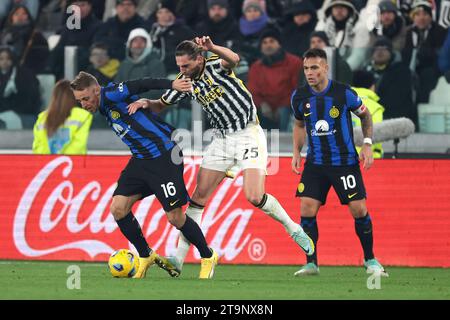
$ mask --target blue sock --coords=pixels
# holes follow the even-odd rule
[[[355,230],[360,240],[364,253],[364,257],[366,261],[374,258],[373,247],[373,241],[372,224],[371,219],[368,212],[365,217],[359,218],[355,218]]]
[[[116,221],[120,229],[123,234],[128,240],[130,242],[134,245],[139,254],[139,257],[149,257],[152,250],[150,249],[146,240],[143,234],[139,223],[131,212],[128,215],[121,219]]]
[[[317,252],[317,244],[319,236],[318,227],[316,219],[316,217],[301,217],[301,225],[306,234],[313,240],[315,246],[315,250],[314,254],[310,256],[306,256],[307,260],[307,263],[315,263],[318,267]]]

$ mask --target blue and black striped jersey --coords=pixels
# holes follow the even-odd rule
[[[171,82],[167,80],[152,79],[146,78],[146,79],[123,82],[124,83],[110,83],[105,87],[101,87],[100,113],[106,117],[109,125],[113,130],[131,150],[133,157],[141,159],[152,159],[160,156],[174,147],[175,142],[171,140],[171,135],[175,128],[166,123],[155,113],[147,109],[140,109],[135,113],[129,116],[127,106],[140,98],[137,94],[148,91],[152,89],[167,89],[171,87]]]
[[[358,109],[362,103],[356,92],[347,85],[335,81],[329,80],[328,86],[321,92],[315,92],[308,84],[295,90],[291,97],[291,106],[293,110],[295,118],[305,122],[308,141],[307,161],[319,165],[344,166],[357,164],[359,160],[353,139],[353,132],[352,121],[350,112]]]

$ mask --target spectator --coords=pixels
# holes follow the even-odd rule
[[[309,39],[317,23],[317,19],[316,10],[310,0],[305,0],[298,3],[292,5],[292,6],[287,12],[287,22],[282,31],[283,41],[283,45],[286,50],[287,51],[300,57],[302,57],[304,52],[310,47]]]
[[[77,104],[68,80],[62,80],[56,83],[48,109],[40,113],[34,127],[34,139],[32,149],[34,154],[52,154],[83,155],[87,153],[87,143],[93,116],[88,111],[76,106]]]
[[[380,21],[381,25],[380,28],[374,28],[370,34],[370,38],[369,47],[371,48],[375,42],[378,37],[383,36],[389,38],[392,42],[394,50],[400,53],[404,47],[405,44],[407,28],[405,19],[402,16],[396,6],[391,0],[385,0],[379,3],[380,15]]]
[[[370,63],[365,69],[373,74],[376,80],[375,91],[380,98],[380,102],[385,108],[384,118],[387,119],[402,117],[406,117],[412,120],[415,124],[417,129],[417,109],[413,101],[413,81],[411,72],[405,63],[397,60],[393,52],[392,42],[388,38],[380,37],[375,43],[372,53],[372,58]]]
[[[125,45],[129,35],[132,30],[138,28],[146,28],[147,26],[145,21],[142,17],[138,15],[136,8],[137,4],[137,0],[116,0],[116,15],[112,17],[102,24],[95,36],[94,40],[97,42],[107,43],[110,49],[109,51],[112,58],[123,60],[125,57]]]
[[[363,103],[368,109],[372,117],[373,124],[380,123],[383,121],[383,117],[384,107],[377,102],[381,99],[375,92],[375,79],[372,73],[367,71],[359,70],[354,72],[353,77],[353,88],[361,99]],[[372,146],[373,156],[375,159],[383,157],[382,143],[374,143]],[[353,127],[361,127],[361,119],[352,113],[352,119]],[[357,147],[358,154],[362,147]]]
[[[283,131],[288,131],[291,120],[290,98],[292,91],[297,87],[299,73],[302,68],[302,61],[295,55],[285,52],[281,45],[280,35],[276,30],[267,29],[261,36],[260,42],[261,58],[251,65],[248,78],[248,86],[258,110],[260,117],[262,127],[269,129],[279,129]]]
[[[95,32],[96,32],[101,22],[98,20],[92,12],[92,7],[91,0],[69,0],[67,5],[77,5],[80,9],[80,18],[81,16],[80,28],[72,28],[71,26],[65,25],[62,31],[60,39],[56,47],[50,52],[49,67],[51,72],[55,74],[56,78],[59,79],[63,77],[64,63],[64,51],[66,46],[75,46],[79,47],[78,54],[78,67],[81,69],[86,69],[89,64],[89,49],[93,41]]]
[[[353,74],[351,69],[347,62],[343,59],[337,50],[336,50],[334,54],[334,58],[333,63],[335,67],[334,71],[331,78],[337,81],[350,85],[352,81]],[[330,46],[326,33],[322,31],[316,31],[311,34],[310,39],[310,48],[316,48],[320,49],[325,50],[325,48]],[[302,85],[306,83],[305,76],[303,70],[301,70],[299,78],[299,84]],[[331,61],[332,57],[328,57],[329,61]]]
[[[346,59],[352,69],[353,70],[357,69],[364,63],[367,50],[369,35],[367,27],[364,23],[358,23],[358,12],[351,0],[331,0],[325,9],[325,18],[317,24],[316,29],[318,31],[325,31],[332,46],[339,49],[340,54]]]
[[[430,93],[436,86],[440,73],[438,65],[438,53],[444,42],[446,35],[446,30],[432,20],[432,6],[428,1],[422,0],[413,2],[411,14],[413,25],[408,28],[405,46],[402,53],[403,59],[413,72],[417,73],[419,84],[419,88],[417,96],[417,103],[428,103]]]
[[[245,0],[242,7],[243,16],[239,19],[239,25],[240,31],[243,37],[243,41],[241,45],[241,52],[247,62],[250,65],[258,59],[260,53],[259,44],[260,37],[266,28],[275,28],[275,23],[271,21],[265,10],[265,0]]]
[[[68,7],[65,0],[50,0],[46,3],[41,3],[41,8],[37,22],[38,27],[45,32],[60,34],[65,22],[67,18],[66,7]]]
[[[26,7],[31,16],[33,20],[36,20],[38,16],[39,8],[39,0],[3,0],[1,1],[0,2],[0,20],[3,20],[8,14],[13,6],[18,5],[22,5]]]
[[[0,38],[1,44],[9,46],[13,48],[15,54],[18,58],[19,64],[25,66],[31,70],[36,74],[41,73],[45,69],[49,53],[47,41],[43,35],[35,28],[34,22],[26,6],[22,5],[18,5],[11,10],[6,22],[5,27],[1,33]]]
[[[238,44],[240,40],[239,28],[237,23],[229,13],[229,5],[228,0],[208,0],[208,18],[198,24],[196,30],[199,35],[209,35],[217,45],[224,46],[238,51]]]
[[[101,86],[106,86],[108,83],[113,81],[115,76],[118,72],[120,66],[120,62],[116,59],[110,57],[109,54],[107,45],[102,43],[94,43],[90,49],[90,60],[91,64],[86,71],[91,74],[95,76]]]
[[[133,30],[130,34],[127,44],[127,52],[125,60],[121,64],[119,71],[115,79],[115,82],[120,82],[133,79],[138,79],[146,77],[157,78],[162,78],[166,77],[166,72],[164,66],[160,61],[158,55],[153,52],[152,45],[148,32],[145,29],[139,28]],[[165,92],[161,90],[152,90],[152,91],[141,95],[141,97],[152,99],[157,99]]]
[[[40,98],[39,83],[36,77],[30,70],[25,67],[18,66],[13,52],[10,48],[0,48],[0,112],[13,112],[20,117],[23,128],[31,128],[35,121],[37,115],[40,109]]]
[[[174,58],[176,46],[182,41],[192,39],[195,35],[194,31],[186,25],[183,21],[177,20],[174,13],[175,9],[171,1],[164,0],[158,5],[158,9],[156,14],[157,20],[153,25],[151,29],[150,36],[154,47],[158,49],[160,53],[160,58],[163,62],[168,74],[178,74],[179,69]]]
[[[450,83],[450,30],[449,28],[447,35],[447,37],[442,48],[441,49],[439,56],[439,66],[441,73],[443,73],[448,83]]]

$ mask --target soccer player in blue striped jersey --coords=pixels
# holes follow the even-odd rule
[[[295,118],[293,130],[293,149],[292,170],[298,174],[303,174],[295,195],[301,198],[301,225],[307,234],[313,239],[316,249],[315,253],[311,256],[307,256],[307,264],[294,274],[298,276],[305,275],[314,275],[319,273],[317,254],[318,229],[316,217],[321,206],[325,204],[329,189],[333,186],[342,204],[348,205],[350,211],[355,221],[355,229],[362,245],[367,272],[387,275],[382,266],[373,255],[373,244],[372,223],[366,207],[366,193],[359,164],[358,154],[354,145],[351,111],[361,119],[362,129],[365,139],[360,154],[365,169],[369,169],[374,161],[371,148],[373,127],[371,115],[354,90],[347,85],[328,79],[328,68],[326,52],[321,49],[310,49],[304,55],[304,71],[307,84],[296,89],[293,93],[291,99],[291,104]],[[305,165],[302,173],[300,171],[302,159],[300,153],[306,139],[308,135],[308,148]]]
[[[161,204],[171,224],[181,231],[181,233],[193,243],[199,251],[202,259],[200,274],[200,279],[208,279],[212,277],[218,257],[217,253],[208,247],[204,235],[196,222],[182,212],[182,206],[188,202],[189,198],[184,182],[183,175],[184,169],[181,150],[171,138],[174,128],[165,122],[154,113],[149,110],[142,109],[129,115],[129,105],[139,100],[138,94],[154,89],[172,89],[184,92],[190,91],[192,87],[190,80],[183,79],[171,80],[146,78],[118,83],[111,83],[104,87],[100,86],[95,77],[85,72],[80,72],[76,78],[71,82],[71,87],[76,99],[84,109],[94,113],[98,110],[107,120],[109,125],[113,130],[131,150],[132,156],[125,169],[121,172],[117,187],[114,192],[111,207],[111,211],[122,233],[135,247],[139,254],[139,268],[133,278],[144,278],[149,266],[155,263],[167,271],[165,260],[150,248],[142,232],[141,227],[131,211],[133,204],[144,197],[154,194]]]

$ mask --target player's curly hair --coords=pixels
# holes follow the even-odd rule
[[[187,55],[191,58],[189,59],[194,59],[203,52],[202,47],[196,44],[194,41],[190,40],[185,40],[183,41],[177,45],[175,53],[176,56],[180,56]]]

